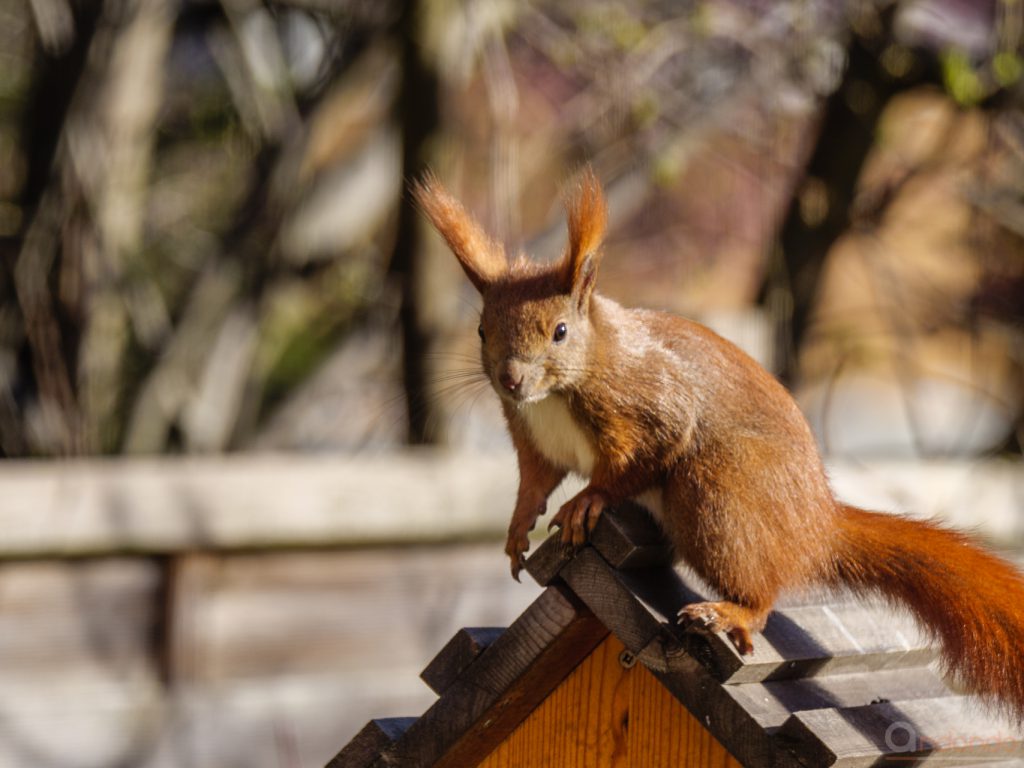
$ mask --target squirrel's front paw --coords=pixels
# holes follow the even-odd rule
[[[548,526],[549,530],[557,525],[561,530],[561,541],[566,545],[580,546],[585,543],[588,533],[593,531],[599,517],[608,502],[603,493],[589,488],[585,488],[561,507]]]
[[[524,567],[526,558],[525,553],[529,550],[530,544],[527,533],[515,534],[510,532],[506,543],[505,552],[509,556],[511,563],[511,574],[516,581],[520,581],[520,574]]]

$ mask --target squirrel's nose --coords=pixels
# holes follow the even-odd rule
[[[499,373],[499,381],[502,386],[510,392],[515,392],[521,385],[523,381],[523,374],[514,372],[507,369]]]

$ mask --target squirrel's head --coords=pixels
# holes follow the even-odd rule
[[[455,198],[431,174],[424,177],[412,190],[418,204],[447,243],[483,300],[479,331],[481,339],[483,367],[498,394],[511,402],[526,403],[541,400],[550,393],[568,390],[585,376],[591,335],[591,305],[607,211],[600,183],[589,167],[580,176],[568,200],[568,243],[563,257],[553,264],[542,265],[521,257],[510,262],[501,246],[491,239]]]

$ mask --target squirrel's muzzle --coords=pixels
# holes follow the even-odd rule
[[[502,361],[495,370],[495,380],[500,392],[517,400],[527,397],[535,381],[536,376],[531,376],[531,364],[514,357],[509,357]]]

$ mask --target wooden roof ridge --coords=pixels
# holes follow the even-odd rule
[[[439,698],[421,717],[373,720],[328,764],[328,768],[384,768],[388,766],[472,766],[492,751],[611,633],[624,647],[622,665],[642,664],[739,762],[749,766],[870,766],[892,761],[902,764],[1024,765],[1024,739],[1019,729],[969,698],[952,692],[935,670],[933,651],[911,620],[879,607],[835,599],[791,604],[774,610],[763,633],[754,637],[755,653],[742,657],[723,634],[685,632],[673,620],[680,606],[703,599],[697,581],[672,567],[671,552],[653,520],[640,508],[628,506],[603,513],[585,548],[567,550],[553,535],[527,560],[527,571],[546,589],[508,628],[460,629],[421,674]]]

